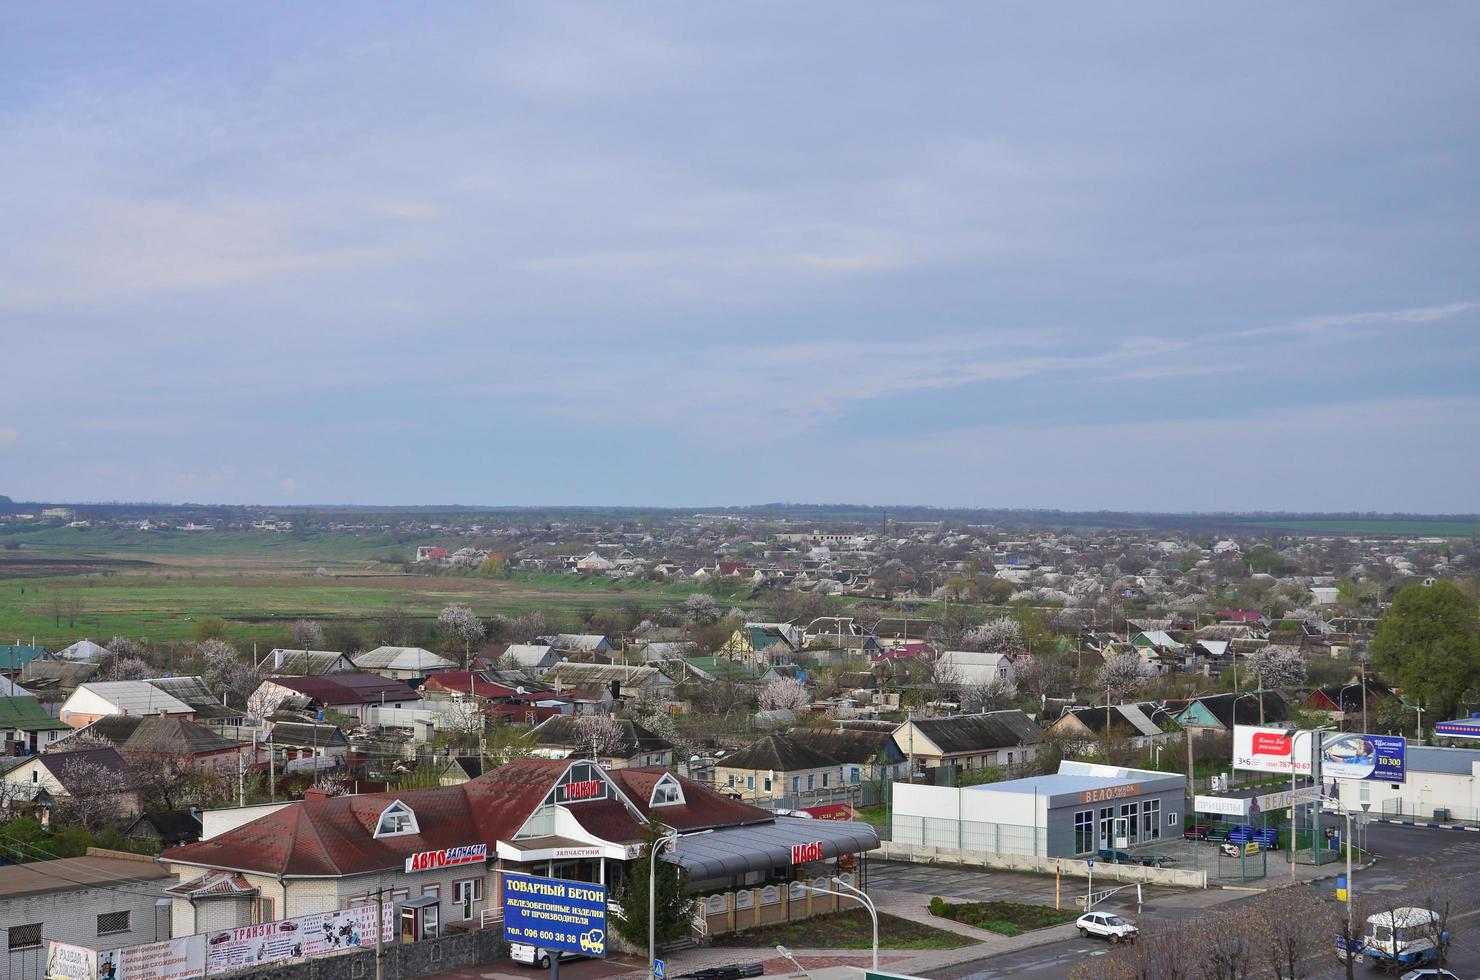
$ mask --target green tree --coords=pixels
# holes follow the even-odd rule
[[[1448,718],[1469,689],[1480,682],[1480,636],[1477,632],[1477,603],[1451,582],[1443,581],[1430,586],[1410,585],[1399,592],[1388,610],[1382,616],[1370,648],[1371,659],[1379,671],[1403,691],[1406,698],[1416,702],[1436,718]]]
[[[665,828],[654,820],[649,825],[647,846],[642,857],[628,864],[625,880],[615,899],[621,911],[613,914],[613,922],[619,934],[629,943],[645,948],[648,940],[649,866],[654,850],[665,834]],[[660,944],[680,939],[688,934],[695,907],[695,900],[687,892],[688,875],[686,870],[659,857],[655,875],[655,897],[656,941]]]
[[[218,617],[209,617],[198,620],[195,624],[193,630],[193,638],[196,643],[203,643],[210,640],[222,640],[226,638],[228,628],[225,620]]]

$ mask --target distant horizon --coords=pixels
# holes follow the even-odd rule
[[[206,509],[309,510],[400,511],[421,511],[451,513],[487,513],[555,511],[629,512],[669,512],[690,514],[784,510],[838,511],[861,510],[879,513],[922,511],[994,513],[1059,514],[1070,516],[1115,515],[1133,517],[1167,517],[1296,518],[1313,521],[1325,519],[1361,518],[1379,520],[1480,521],[1480,512],[1441,513],[1414,511],[1297,510],[1131,510],[1112,508],[1066,508],[972,505],[944,505],[925,503],[891,503],[776,501],[739,504],[618,504],[584,503],[570,504],[370,503],[282,502],[248,503],[185,501],[24,500],[0,493],[0,499],[9,499],[11,509],[24,507]]]

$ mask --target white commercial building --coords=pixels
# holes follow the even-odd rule
[[[1367,803],[1370,814],[1392,818],[1430,820],[1480,820],[1480,749],[1425,747],[1410,743],[1406,746],[1405,759],[1406,780],[1400,784],[1362,779],[1336,779],[1339,797],[1343,804],[1355,810]]]

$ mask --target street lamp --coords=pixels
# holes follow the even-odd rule
[[[1422,728],[1422,713],[1423,709],[1421,705],[1411,705],[1400,702],[1404,708],[1417,711],[1417,716],[1416,739],[1421,746],[1423,741]]]
[[[778,944],[775,948],[779,954],[792,963],[801,974],[812,980],[811,975],[796,959],[792,953],[786,946]]]
[[[675,830],[664,835],[650,845],[649,861],[650,865],[650,875],[648,904],[649,920],[649,980],[656,980],[655,924],[656,920],[655,896],[656,884],[656,865],[663,846],[675,847],[679,837],[679,831]]]
[[[878,959],[879,953],[879,926],[877,909],[872,899],[863,891],[843,881],[838,876],[832,876],[829,881],[841,888],[847,889],[847,892],[839,892],[802,882],[804,888],[820,893],[834,895],[844,898],[851,898],[863,904],[871,917],[873,929],[873,968],[876,972],[879,967]]]
[[[1337,706],[1342,714],[1342,723],[1340,727],[1343,732],[1346,728],[1346,714],[1344,698],[1344,691],[1352,687],[1358,687],[1363,686],[1364,681],[1357,681],[1343,686],[1338,693]]]
[[[1346,872],[1347,936],[1354,935],[1354,895],[1352,849],[1352,812],[1349,807],[1342,805],[1342,814],[1346,822],[1346,832],[1344,839],[1346,854]],[[1316,795],[1319,800],[1341,804],[1340,799],[1324,793],[1320,793],[1317,789]]]

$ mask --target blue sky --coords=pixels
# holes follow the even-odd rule
[[[1,12],[0,295],[0,491],[18,499],[240,502],[714,505],[780,500],[1156,510],[1480,510],[1480,56],[1480,8],[1460,3],[1164,4],[670,4],[27,4]]]

